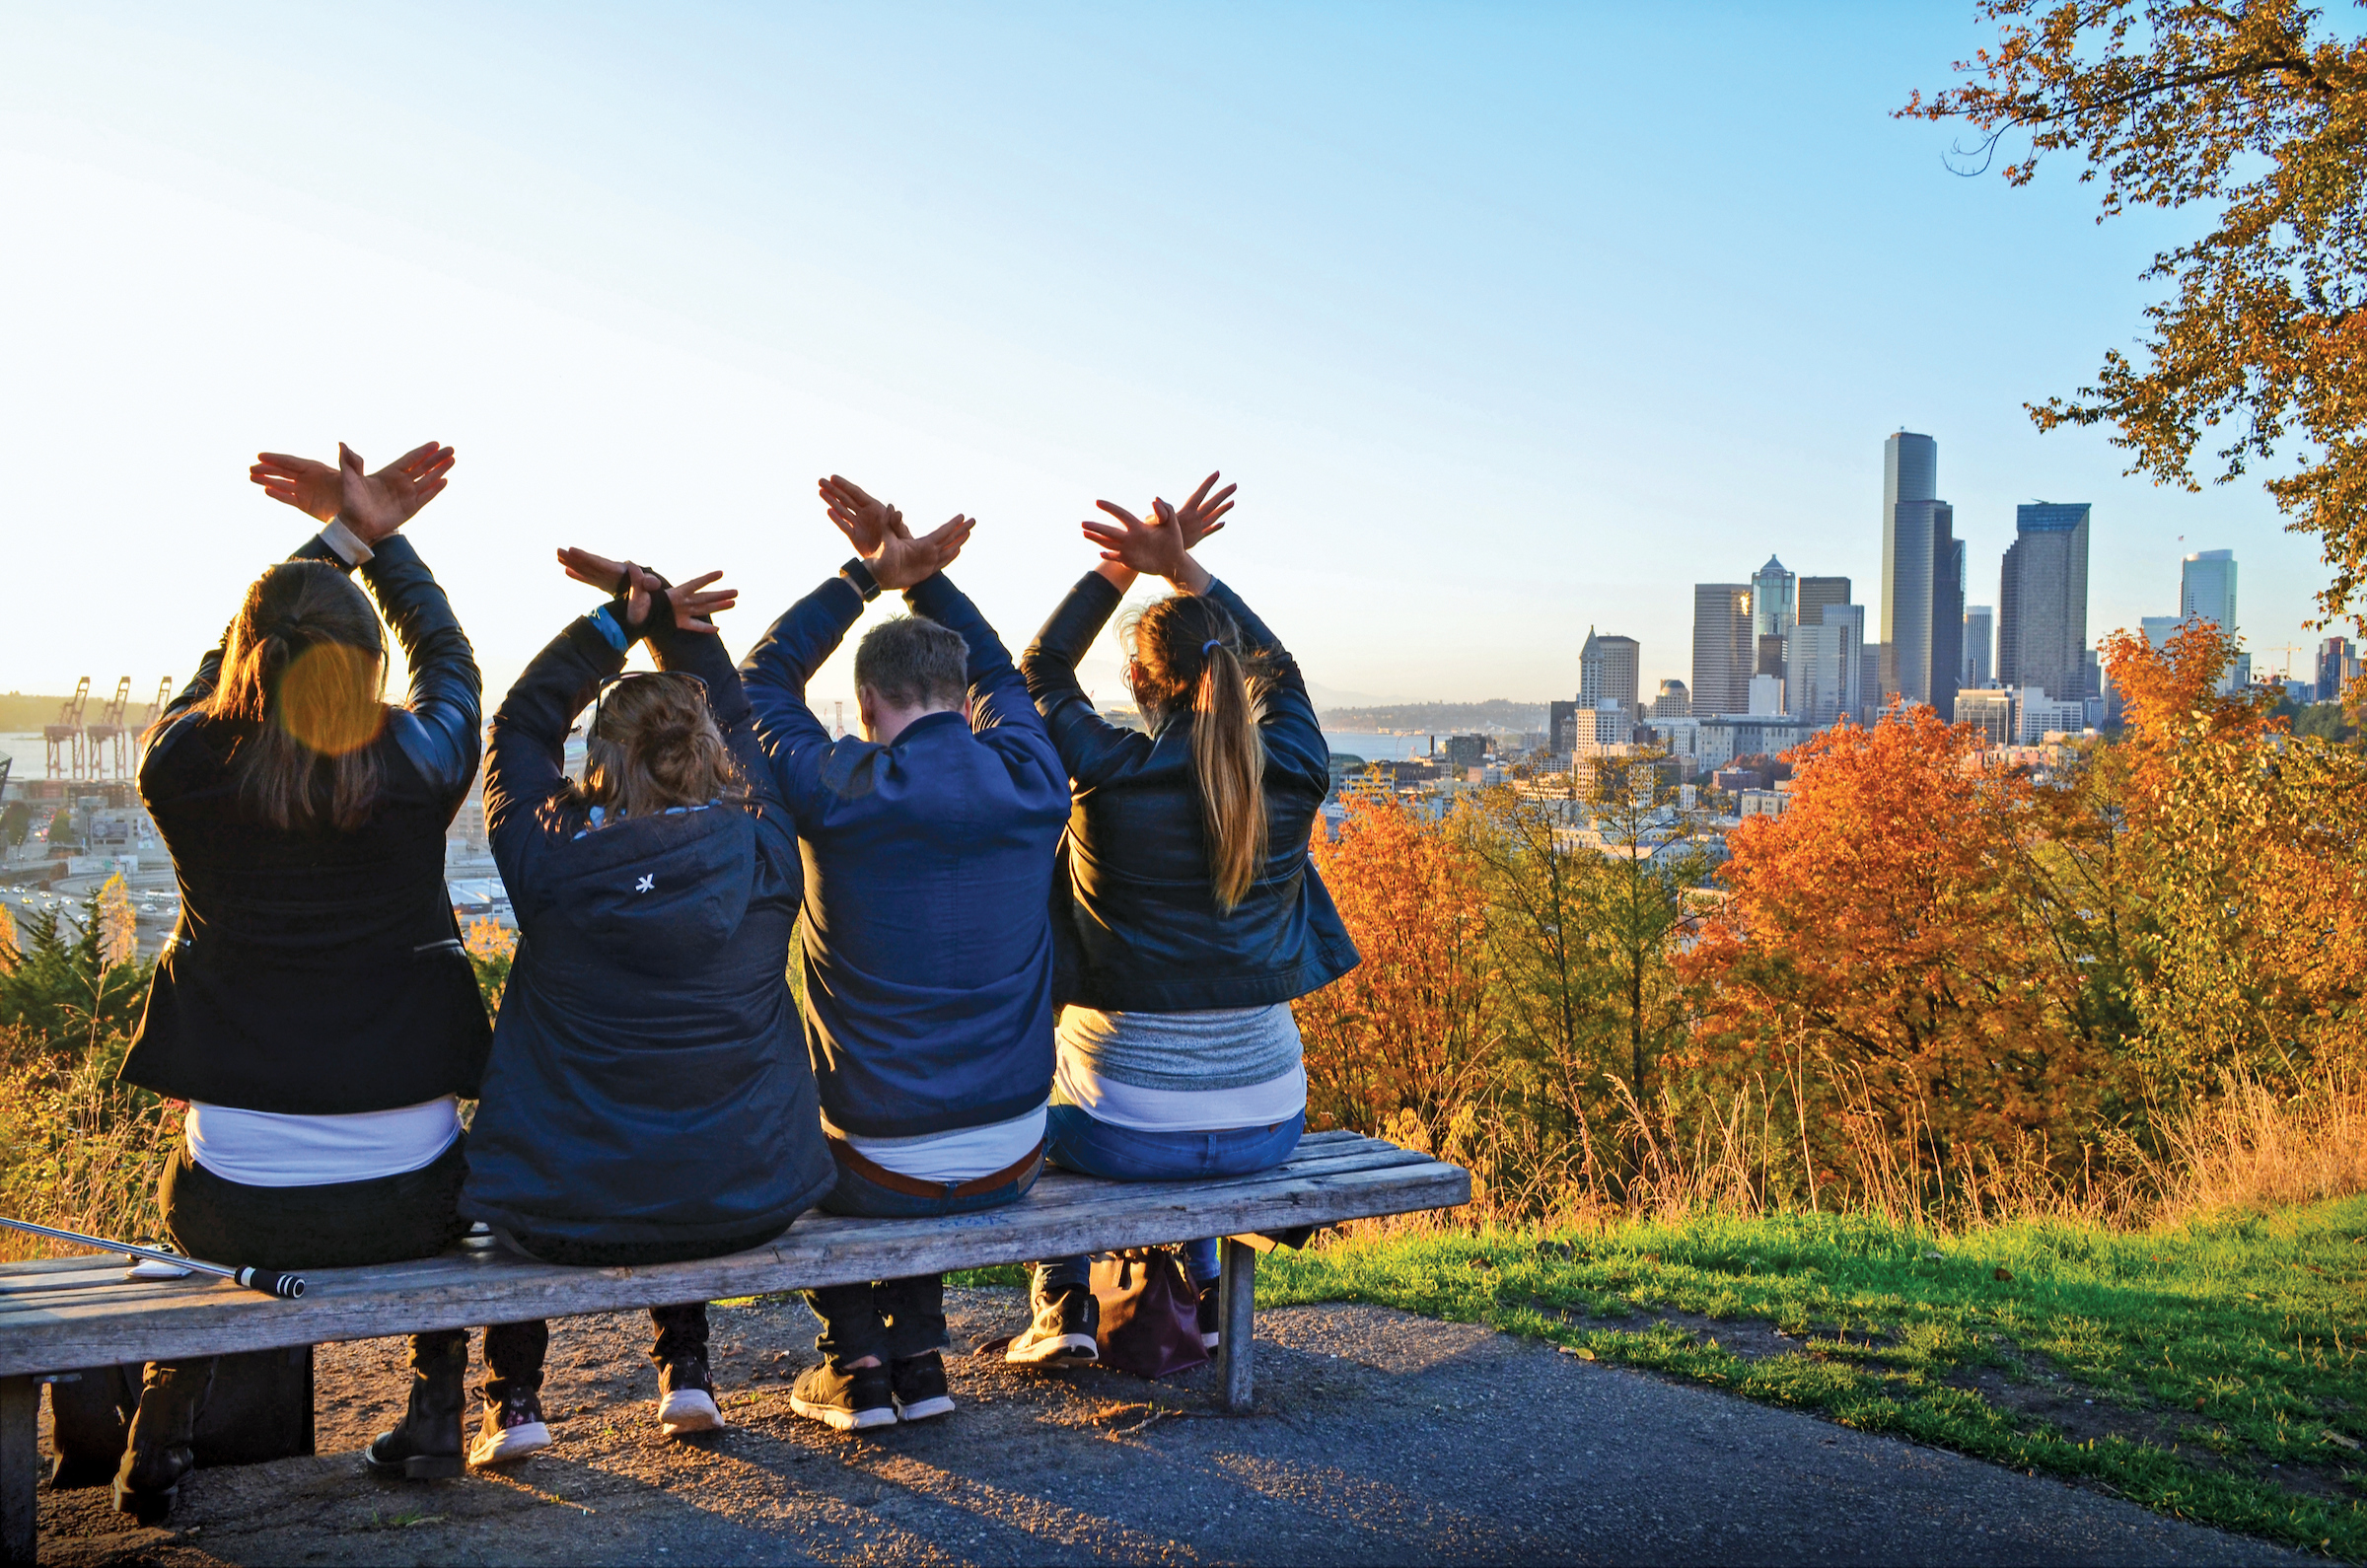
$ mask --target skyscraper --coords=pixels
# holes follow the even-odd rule
[[[1886,439],[1883,554],[1882,645],[1888,649],[1882,680],[1886,693],[1899,691],[1910,702],[1931,704],[1945,718],[1952,710],[1962,630],[1962,591],[1956,578],[1957,560],[1952,508],[1936,497],[1936,442],[1930,437],[1901,430]]]
[[[1691,717],[1691,698],[1689,690],[1684,681],[1671,678],[1660,681],[1658,693],[1653,703],[1650,717],[1656,720],[1686,718]]]
[[[2238,634],[2238,565],[2230,549],[2213,549],[2187,555],[2182,568],[2181,619],[2212,621],[2232,639]],[[2234,663],[2222,677],[2219,691],[2230,692],[2245,677]]]
[[[1807,625],[1823,624],[1823,609],[1829,605],[1845,606],[1851,604],[1851,580],[1846,577],[1800,576],[1797,580],[1797,611],[1796,624]]]
[[[2360,658],[2349,639],[2336,636],[2325,639],[2320,646],[2317,664],[2315,697],[2320,703],[2339,700],[2344,684],[2356,676]]]
[[[1968,606],[1965,615],[1965,642],[1961,687],[1976,689],[1986,687],[1992,677],[1993,610],[1991,606]]]
[[[1826,606],[1817,623],[1801,622],[1786,637],[1785,710],[1811,727],[1826,727],[1844,716],[1855,717],[1863,623],[1863,606]]]
[[[1747,712],[1750,678],[1754,671],[1750,586],[1746,584],[1696,584],[1690,691],[1694,716],[1711,717]]]
[[[2004,554],[2000,576],[1997,662],[1997,678],[2006,687],[2038,686],[2059,701],[2086,696],[2087,614],[2090,504],[2039,503],[2017,507],[2017,538]]]
[[[1598,708],[1605,702],[1618,702],[1624,721],[1631,726],[1639,715],[1640,647],[1634,639],[1621,636],[1598,636],[1592,626],[1581,652],[1580,708]]]

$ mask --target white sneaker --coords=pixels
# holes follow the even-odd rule
[[[666,1392],[657,1411],[662,1434],[669,1438],[722,1429],[726,1424],[711,1393],[703,1389],[686,1388]]]
[[[551,1440],[536,1393],[514,1390],[501,1404],[485,1403],[479,1427],[468,1453],[469,1465],[488,1465],[510,1462],[551,1446]]]

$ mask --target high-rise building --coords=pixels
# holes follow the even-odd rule
[[[1634,639],[1621,636],[1599,636],[1591,626],[1581,653],[1581,679],[1579,702],[1582,708],[1596,708],[1605,702],[1617,702],[1630,725],[1639,717],[1640,647]]]
[[[1771,717],[1786,714],[1784,683],[1783,677],[1765,674],[1756,674],[1750,678],[1747,715],[1754,717]]]
[[[1851,581],[1848,577],[1829,576],[1802,576],[1797,579],[1797,624],[1808,625],[1823,624],[1823,609],[1829,606],[1848,606],[1851,602]]]
[[[1578,729],[1576,717],[1581,707],[1576,701],[1555,701],[1548,704],[1548,749],[1555,754],[1568,754],[1574,751]]]
[[[2149,646],[2157,650],[2166,648],[2182,625],[2182,617],[2175,615],[2152,615],[2141,617],[2140,624],[2141,632]]]
[[[1691,717],[1691,700],[1689,690],[1684,681],[1672,678],[1662,680],[1651,710],[1653,720],[1686,718]]]
[[[2002,559],[1998,606],[1996,673],[2001,686],[2040,686],[2062,700],[2084,698],[2086,692],[2087,617],[2090,504],[2041,502],[2017,507],[2017,537]]]
[[[1828,606],[1822,609],[1819,623],[1798,623],[1787,637],[1784,706],[1789,713],[1811,727],[1823,729],[1844,716],[1855,717],[1864,608],[1853,606]]]
[[[2314,695],[2316,702],[2339,701],[2345,684],[2358,676],[2359,657],[2352,643],[2347,638],[2331,637],[2323,641],[2319,648]]]
[[[2187,555],[2182,568],[2181,618],[2212,621],[2232,639],[2239,634],[2238,604],[2238,565],[2230,549],[2213,549]],[[2219,691],[2230,692],[2249,680],[2249,660],[2240,658],[2222,677]]]
[[[1930,704],[1946,719],[1952,711],[1961,656],[1963,593],[1951,506],[1936,497],[1936,442],[1928,436],[1901,431],[1886,439],[1883,561],[1882,644],[1888,649],[1882,680],[1885,698],[1894,690],[1910,702]]]
[[[1976,689],[1986,687],[1992,677],[1993,611],[1991,606],[1969,606],[1965,612],[1964,651],[1960,688]]]
[[[1749,683],[1755,668],[1752,636],[1751,590],[1747,584],[1696,584],[1690,691],[1694,715],[1708,717],[1745,712],[1749,697]]]
[[[1753,630],[1754,638],[1780,637],[1797,622],[1797,578],[1772,555],[1753,578],[1751,583]]]
[[[1972,725],[1989,747],[2006,747],[2016,743],[2015,693],[2009,689],[1962,689],[1957,698],[1957,722]]]

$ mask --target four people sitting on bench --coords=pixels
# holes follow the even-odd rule
[[[570,549],[561,563],[611,601],[566,628],[523,674],[492,722],[484,808],[522,937],[492,1038],[443,884],[444,834],[472,779],[479,676],[448,602],[396,529],[445,486],[452,451],[428,445],[376,474],[266,454],[252,477],[329,527],[255,584],[224,641],[150,735],[140,786],[174,856],[184,905],[122,1075],[189,1105],[187,1139],[161,1181],[166,1224],[187,1253],[290,1270],[433,1256],[479,1220],[505,1247],[560,1264],[641,1265],[730,1253],[775,1238],[808,1208],[885,1218],[958,1214],[1023,1197],[1045,1162],[1123,1180],[1247,1174],[1287,1160],[1304,1124],[1305,1080],[1288,1003],[1353,967],[1355,952],[1306,855],[1328,758],[1298,672],[1255,616],[1188,553],[1230,508],[1231,488],[1084,527],[1104,554],[1015,668],[993,629],[943,574],[973,528],[966,517],[915,539],[895,510],[836,477],[821,493],[857,557],[784,614],[735,673],[709,619],[734,594]],[[812,1290],[824,1358],[792,1390],[797,1412],[845,1430],[948,1413],[941,1277]],[[466,1333],[414,1334],[409,1410],[369,1452],[372,1467],[416,1477],[460,1472]],[[212,1362],[152,1365],[116,1484],[118,1506],[152,1520],[171,1510]],[[546,1329],[537,1321],[488,1327],[475,1463],[503,1462],[548,1443],[538,1397]],[[1074,669],[1140,571],[1176,588],[1135,624],[1128,674],[1150,733],[1108,726],[1079,689]],[[702,1303],[653,1309],[664,1431],[718,1427]],[[1082,1257],[1039,1266],[1033,1323],[1008,1354],[1038,1365],[1091,1359],[1095,1322]],[[804,698],[812,677],[882,590],[902,590],[910,612],[872,629],[854,658],[863,738],[832,740]],[[409,704],[384,705],[380,622],[344,573],[361,570],[413,671]],[[564,740],[589,704],[584,778],[564,775]],[[804,996],[800,1051],[784,968],[794,928]],[[621,675],[631,643],[646,637],[659,673]],[[1188,1247],[1194,1280],[1214,1283],[1214,1240]],[[480,1099],[464,1138],[457,1101]]]

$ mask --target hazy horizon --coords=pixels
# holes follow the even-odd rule
[[[1205,550],[1324,686],[1352,701],[1566,697],[1589,624],[1640,639],[1643,684],[1689,677],[1691,584],[1743,580],[1771,553],[1878,604],[1881,441],[1899,426],[1934,435],[1978,604],[1989,603],[2019,500],[2092,502],[2091,636],[2175,608],[2182,553],[2233,547],[2256,669],[2280,668],[2324,574],[2250,478],[2191,497],[2119,477],[2123,458],[2094,431],[2038,436],[2020,403],[2075,389],[2139,327],[2151,251],[2192,230],[2149,215],[2099,226],[2068,162],[2021,192],[1942,167],[1951,131],[1888,113],[1990,37],[1964,8],[1255,8],[510,10],[132,6],[15,11],[0,71],[0,178],[21,241],[3,254],[11,564],[23,589],[0,658],[0,689],[184,678],[255,571],[306,533],[244,480],[258,448],[328,455],[341,437],[376,462],[429,437],[459,448],[453,487],[411,527],[479,648],[491,698],[588,596],[549,564],[552,546],[577,542],[682,573],[721,565],[745,593],[725,631],[736,652],[846,554],[811,494],[817,474],[844,471],[927,523],[966,510],[982,523],[956,573],[1016,650],[1092,557],[1074,529],[1098,495],[1139,503],[1220,466],[1243,485],[1236,525]],[[1088,685],[1116,694],[1107,641],[1085,669]],[[843,654],[815,683],[819,700],[848,695]]]

